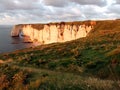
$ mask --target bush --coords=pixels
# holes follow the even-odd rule
[[[55,62],[52,62],[48,63],[48,68],[51,69],[55,69],[57,65],[57,63]]]
[[[8,80],[6,75],[0,75],[0,90],[5,90],[9,87],[10,83]]]
[[[59,66],[67,67],[72,64],[74,64],[72,65],[76,64],[76,61],[75,60],[67,59],[63,59],[65,60],[60,60],[59,62]]]
[[[105,79],[109,78],[111,73],[110,74],[110,70],[106,67],[107,68],[103,68],[97,71],[96,74],[97,72],[97,77],[102,78],[100,79]]]
[[[89,69],[95,69],[96,67],[96,63],[91,61],[90,62],[86,64],[86,68]]]

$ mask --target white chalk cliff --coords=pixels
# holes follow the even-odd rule
[[[64,42],[74,40],[79,38],[86,37],[89,32],[95,27],[93,26],[97,23],[94,21],[87,21],[87,25],[84,21],[84,24],[83,22],[81,23],[63,23],[65,22],[57,23],[41,24],[27,24],[15,25],[12,30],[11,32],[11,36],[19,36],[19,35],[22,31],[23,35],[24,35],[29,37],[32,42],[40,42],[42,44],[46,44],[58,42]]]

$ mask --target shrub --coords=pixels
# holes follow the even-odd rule
[[[95,69],[96,67],[96,63],[91,61],[90,62],[86,64],[86,68],[89,69]]]
[[[51,69],[55,69],[57,65],[57,63],[55,62],[52,62],[48,63],[48,68]]]
[[[76,61],[75,60],[67,59],[63,59],[65,60],[60,60],[59,63],[60,66],[67,67],[71,64],[74,64],[72,65],[76,64]]]
[[[1,75],[0,78],[0,90],[5,90],[9,87],[10,83],[8,80],[6,75]]]
[[[110,73],[111,74],[109,69],[106,67],[107,68],[103,68],[99,70],[96,72],[98,77],[102,79],[106,79],[110,77]]]

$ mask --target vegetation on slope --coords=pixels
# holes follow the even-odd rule
[[[8,61],[6,60],[12,59],[13,61],[9,63],[5,63],[0,65],[1,69],[0,70],[0,79],[4,81],[1,85],[4,86],[2,89],[5,88],[9,89],[14,88],[18,88],[17,83],[15,84],[10,82],[14,82],[14,77],[18,78],[19,82],[24,86],[26,90],[32,88],[30,89],[54,90],[58,89],[59,90],[64,90],[68,89],[75,90],[114,90],[119,90],[120,88],[120,56],[120,23],[119,19],[114,21],[110,20],[111,21],[97,21],[97,24],[87,37],[72,41],[64,43],[58,43],[46,45],[44,45],[32,48],[17,51],[0,55],[0,59],[4,60]],[[16,74],[20,75],[20,77],[19,78]],[[17,70],[13,67],[17,67]]]

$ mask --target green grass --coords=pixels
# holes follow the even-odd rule
[[[0,55],[0,59],[7,62],[5,63],[0,65],[1,69],[0,70],[1,80],[2,78],[6,86],[6,87],[2,88],[20,88],[19,86],[12,84],[13,80],[10,79],[17,75],[15,74],[20,74],[22,80],[20,84],[22,89],[26,89],[27,90],[29,89],[34,90],[32,89],[39,90],[37,89],[46,90],[98,90],[119,90],[120,88],[120,56],[120,26],[119,28],[120,21],[118,20],[114,21],[110,20],[111,21],[97,21],[95,26],[93,30],[91,31],[87,37],[63,43],[57,43],[46,45],[37,46],[37,47],[20,50],[14,52],[2,54]],[[28,83],[23,83],[24,79]],[[8,64],[8,60],[12,60]],[[76,24],[78,23],[80,22],[76,22]]]

